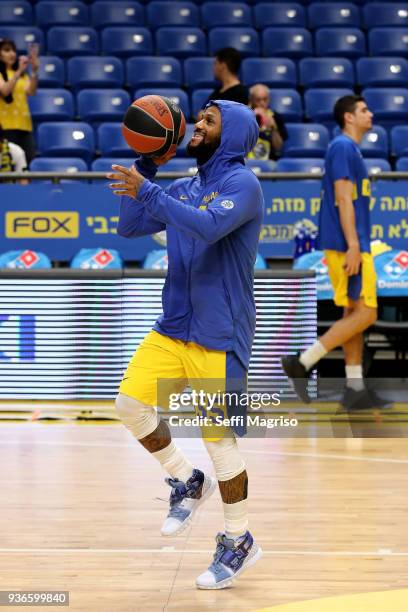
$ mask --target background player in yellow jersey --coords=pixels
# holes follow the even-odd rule
[[[386,403],[364,385],[362,365],[363,343],[363,332],[375,322],[377,317],[376,277],[373,259],[370,250],[370,184],[366,167],[358,146],[366,132],[371,129],[373,116],[363,97],[351,95],[340,98],[334,106],[334,117],[343,132],[331,142],[326,155],[321,206],[319,221],[319,247],[324,250],[333,287],[335,304],[344,308],[344,317],[338,321],[311,347],[297,356],[289,355],[282,359],[283,369],[292,380],[299,397],[306,402],[310,401],[307,390],[307,380],[314,365],[331,350],[339,346],[343,347],[345,357],[347,382],[343,402],[344,407],[349,410],[382,406]]]

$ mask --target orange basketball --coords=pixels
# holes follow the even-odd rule
[[[169,98],[157,95],[146,95],[133,102],[126,112],[123,120],[122,129],[124,137],[128,145],[136,152],[143,155],[159,157],[176,150],[177,145],[181,142],[185,134],[186,125],[185,118],[180,108]]]

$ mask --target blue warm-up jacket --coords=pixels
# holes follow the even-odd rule
[[[162,295],[163,312],[153,328],[159,333],[185,341],[192,341],[206,348],[234,352],[245,367],[248,368],[255,326],[255,306],[253,292],[253,278],[264,205],[260,183],[251,170],[245,167],[244,157],[254,147],[258,137],[258,128],[254,113],[244,105],[227,101],[213,101],[221,111],[222,126],[221,143],[211,158],[199,168],[197,176],[177,180],[165,190],[152,182],[157,168],[150,159],[142,157],[136,161],[137,170],[146,178],[136,198],[122,197],[118,227],[118,235],[131,238],[167,230],[168,271]]]

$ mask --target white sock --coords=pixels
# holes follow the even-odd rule
[[[346,375],[346,386],[355,390],[355,391],[359,391],[363,390],[365,386],[363,376],[362,365],[345,365]]]
[[[163,468],[172,478],[176,478],[185,483],[192,475],[194,467],[185,457],[181,450],[171,441],[169,445],[165,447],[165,448],[151,454],[159,461]]]
[[[312,346],[302,353],[300,357],[300,361],[307,370],[311,369],[321,358],[325,356],[328,352],[318,339]]]
[[[225,524],[225,533],[228,538],[237,538],[245,534],[247,530],[248,524],[247,503],[247,499],[231,504],[223,503]]]

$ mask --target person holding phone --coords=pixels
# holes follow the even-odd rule
[[[32,43],[29,47],[29,55],[18,57],[15,42],[9,39],[2,39],[0,43],[0,122],[3,128],[4,137],[9,141],[18,145],[24,150],[28,165],[35,155],[35,144],[33,134],[33,127],[27,97],[36,93],[38,84],[39,59],[38,54],[38,43]],[[31,65],[31,76],[26,72]]]

